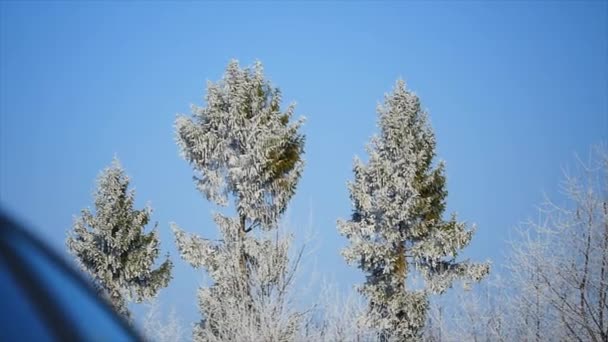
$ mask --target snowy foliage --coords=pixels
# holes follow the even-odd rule
[[[151,211],[149,207],[139,210],[133,209],[135,192],[129,189],[129,179],[116,159],[112,165],[103,171],[99,178],[95,195],[95,213],[86,208],[75,220],[72,231],[68,234],[67,243],[68,249],[76,258],[82,269],[90,274],[99,290],[124,317],[131,318],[125,301],[130,300],[138,302],[154,297],[160,289],[167,286],[171,278],[172,263],[167,259],[154,270],[154,264],[160,253],[158,235],[155,229],[145,234],[144,230],[150,219]]]
[[[171,310],[166,317],[162,315],[158,301],[155,300],[148,304],[143,321],[143,335],[146,341],[153,342],[179,342],[185,340],[185,330],[181,322],[176,315],[175,310]]]
[[[485,284],[473,292],[460,297],[449,305],[437,303],[431,311],[429,323],[426,328],[426,339],[430,341],[608,341],[608,156],[605,149],[597,148],[588,162],[581,162],[575,173],[566,175],[563,189],[565,196],[564,201],[547,200],[540,206],[539,217],[519,227],[517,236],[511,243],[503,278]]]
[[[179,116],[176,121],[177,141],[183,157],[193,166],[197,188],[213,203],[226,206],[233,199],[236,218],[215,214],[215,220],[222,238],[215,242],[183,231],[174,224],[173,229],[178,247],[183,258],[195,267],[204,269],[213,281],[212,286],[199,289],[199,305],[204,318],[194,331],[194,339],[204,341],[292,341],[298,329],[300,314],[289,309],[287,294],[293,279],[293,266],[288,256],[291,237],[274,235],[280,218],[294,192],[303,167],[302,158],[304,138],[298,131],[303,121],[290,122],[295,107],[291,105],[283,112],[280,108],[282,94],[264,78],[262,67],[258,61],[253,68],[240,68],[238,62],[231,60],[221,81],[208,84],[205,108],[193,106],[193,117]]]
[[[431,342],[491,341],[529,341],[534,339],[524,338],[516,333],[509,318],[515,315],[508,314],[511,308],[506,292],[510,287],[504,280],[497,276],[497,270],[493,269],[493,276],[479,284],[475,286],[474,290],[448,294],[447,296],[435,297],[431,302],[428,312],[427,322],[425,326],[423,340]]]
[[[296,341],[342,342],[361,341],[373,341],[376,335],[376,331],[373,327],[369,327],[359,324],[360,319],[365,310],[366,304],[360,293],[353,291],[345,293],[332,286],[325,285],[321,290],[315,310],[311,314],[306,317],[306,321]]]
[[[350,245],[342,252],[348,263],[355,264],[367,274],[367,280],[360,290],[370,301],[365,324],[378,328],[382,340],[409,340],[419,338],[426,319],[429,293],[441,293],[451,286],[454,280],[479,281],[490,271],[488,265],[455,260],[459,251],[468,245],[474,232],[466,228],[465,224],[457,221],[454,215],[447,221],[442,218],[447,194],[443,163],[433,164],[435,153],[435,138],[417,96],[407,90],[403,81],[398,81],[393,93],[387,95],[384,104],[378,107],[380,135],[373,138],[367,149],[370,161],[366,164],[356,158],[354,165],[354,180],[348,185],[353,206],[352,218],[348,221],[340,220],[338,224],[339,231],[350,240]],[[420,289],[408,289],[407,282],[416,271],[424,278],[424,287]]]
[[[241,69],[237,61],[230,61],[222,81],[215,83],[208,82],[206,99],[207,107],[192,106],[193,117],[179,116],[176,121],[177,141],[183,157],[192,165],[196,172],[195,180],[198,188],[210,201],[220,205],[228,205],[228,195],[234,195],[237,212],[241,218],[246,218],[248,224],[266,229],[274,228],[294,192],[303,168],[302,157],[304,138],[298,131],[304,120],[289,123],[296,107],[292,104],[284,111],[280,110],[281,92],[265,80],[261,63],[256,63],[253,69]]]
[[[293,310],[290,304],[290,294],[299,258],[299,254],[291,264],[289,260],[290,237],[273,236],[268,232],[260,232],[257,237],[242,236],[239,220],[216,214],[215,220],[221,232],[222,241],[211,241],[192,234],[185,233],[174,226],[176,241],[183,258],[192,264],[205,269],[214,283],[211,287],[199,288],[198,296],[199,306],[204,314],[203,321],[194,328],[194,339],[201,341],[291,341],[295,338],[300,322],[301,314]]]
[[[519,290],[511,295],[512,311],[518,313],[514,321],[523,338],[532,338],[569,340],[608,341],[608,152],[598,146],[589,162],[581,162],[575,174],[567,174],[563,189],[568,202],[558,204],[548,199],[543,206],[538,220],[530,222],[520,230],[520,236],[513,248],[510,267],[511,281]]]

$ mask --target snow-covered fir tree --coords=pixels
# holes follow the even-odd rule
[[[445,202],[447,194],[443,162],[433,163],[435,155],[435,137],[418,97],[406,89],[404,81],[399,80],[391,94],[387,94],[383,105],[378,106],[380,135],[373,137],[367,148],[369,159],[367,163],[354,159],[354,179],[348,186],[353,207],[352,219],[338,221],[338,231],[349,239],[350,245],[342,251],[348,263],[356,265],[366,273],[366,282],[360,289],[370,302],[364,323],[377,329],[379,339],[385,341],[418,340],[425,322],[429,293],[443,293],[458,278],[467,281],[480,281],[489,271],[489,265],[457,261],[457,254],[471,242],[473,232],[452,215],[450,219],[444,219]],[[422,278],[422,286],[413,286],[412,280],[417,277]]]
[[[221,240],[213,241],[186,233],[176,226],[173,227],[177,244],[183,258],[195,267],[205,269],[213,282],[212,286],[199,289],[199,304],[203,318],[195,328],[193,339],[207,341],[283,341],[294,339],[299,315],[286,306],[286,292],[293,278],[288,257],[290,237],[273,238],[280,218],[294,192],[303,167],[302,159],[304,136],[298,132],[304,120],[290,121],[295,108],[293,104],[281,111],[281,93],[265,79],[261,63],[256,63],[253,68],[241,68],[237,61],[230,61],[222,80],[216,83],[208,82],[205,107],[192,106],[192,117],[179,116],[176,121],[177,142],[183,156],[194,169],[196,186],[212,203],[225,206],[233,202],[236,216],[232,217],[217,212],[214,218],[221,235]]]
[[[118,160],[114,159],[112,165],[104,170],[99,177],[95,194],[95,213],[85,208],[76,219],[67,239],[67,246],[83,270],[90,274],[101,295],[105,297],[122,316],[130,320],[130,313],[127,307],[127,301],[141,302],[155,297],[160,289],[167,286],[171,278],[172,263],[168,258],[159,266],[155,268],[155,264],[160,252],[159,240],[156,228],[145,233],[145,227],[150,220],[151,208],[147,207],[140,210],[134,209],[135,190],[129,190],[129,179]]]

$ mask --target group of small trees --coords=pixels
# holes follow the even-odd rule
[[[279,233],[279,222],[295,192],[304,164],[303,158],[305,137],[300,131],[304,119],[293,120],[294,105],[281,109],[281,93],[264,76],[261,64],[257,63],[251,68],[241,68],[237,61],[231,61],[219,82],[207,84],[206,107],[193,107],[192,117],[178,116],[175,125],[178,145],[182,156],[193,167],[195,186],[213,204],[231,207],[231,214],[215,212],[214,219],[222,238],[216,240],[207,239],[172,226],[177,246],[183,259],[206,272],[213,282],[197,292],[202,319],[194,328],[193,339],[199,341],[291,341],[300,339],[405,341],[436,337],[434,331],[445,322],[436,319],[429,299],[431,294],[441,294],[456,281],[478,282],[488,274],[490,266],[457,259],[459,252],[470,243],[474,231],[454,217],[444,218],[447,193],[443,162],[435,162],[435,138],[419,99],[399,80],[378,110],[379,135],[373,137],[368,147],[368,163],[355,159],[354,180],[348,184],[353,208],[351,219],[338,221],[338,230],[350,243],[343,253],[344,259],[366,273],[366,282],[358,289],[366,302],[364,309],[347,311],[349,315],[330,315],[327,309],[321,319],[333,319],[341,322],[313,322],[316,318],[292,306],[290,294],[301,253],[290,253],[291,235]],[[607,221],[606,198],[589,197],[582,188],[574,187],[570,191],[582,204],[575,212],[560,212],[559,219],[550,226],[570,235],[581,255],[568,248],[553,248],[562,240],[550,239],[555,231],[536,230],[538,242],[516,252],[517,273],[527,296],[512,302],[515,307],[546,315],[541,318],[528,311],[517,317],[538,330],[542,324],[558,324],[561,330],[552,332],[583,340],[593,336],[606,341],[606,275],[608,271],[608,227]],[[152,209],[134,210],[134,192],[128,189],[129,179],[116,160],[99,178],[95,201],[95,213],[85,209],[76,220],[67,241],[68,247],[84,270],[90,274],[99,290],[124,317],[131,317],[126,305],[128,300],[141,301],[151,299],[170,282],[172,265],[168,258],[155,269],[160,247],[156,231],[144,232]],[[575,223],[586,229],[583,233],[569,229]],[[530,340],[529,329],[517,336]],[[526,302],[534,296],[537,302]]]

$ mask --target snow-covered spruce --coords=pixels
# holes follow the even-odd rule
[[[116,310],[126,318],[130,320],[130,314],[126,301],[140,302],[155,297],[159,290],[167,286],[171,278],[172,262],[167,258],[159,267],[153,268],[160,251],[156,228],[146,234],[145,227],[150,220],[151,210],[150,206],[140,210],[133,209],[135,192],[129,189],[129,178],[116,158],[110,167],[106,168],[99,177],[95,194],[95,213],[87,209],[82,210],[81,215],[76,218],[66,242],[69,250],[76,258],[82,269],[90,274],[100,293],[109,300]]]
[[[443,163],[433,164],[435,153],[435,138],[424,111],[417,96],[406,89],[404,82],[399,80],[391,94],[386,95],[384,104],[378,107],[380,135],[373,137],[367,148],[369,160],[366,164],[355,158],[354,167],[354,179],[348,186],[353,207],[351,220],[338,220],[338,230],[349,239],[350,245],[342,251],[348,263],[355,264],[367,274],[367,280],[360,290],[369,299],[369,308],[364,323],[379,330],[379,339],[386,341],[415,340],[419,338],[426,319],[429,293],[443,293],[458,278],[468,281],[480,281],[489,271],[489,265],[456,260],[458,252],[470,243],[473,231],[466,228],[465,224],[457,221],[454,215],[448,220],[443,219],[447,194]],[[424,278],[424,286],[418,289],[407,287],[416,272]]]
[[[290,104],[283,112],[280,108],[281,94],[264,77],[261,63],[257,62],[253,68],[241,68],[237,61],[230,61],[223,78],[217,83],[208,82],[205,107],[192,106],[192,117],[179,116],[176,121],[177,142],[182,155],[194,169],[197,188],[213,203],[224,206],[233,201],[236,217],[215,214],[215,221],[221,233],[221,241],[211,241],[183,231],[174,224],[173,228],[178,247],[183,258],[195,267],[203,267],[213,281],[213,286],[199,289],[199,305],[203,318],[194,330],[194,339],[200,341],[250,340],[263,341],[285,341],[294,339],[300,315],[286,306],[286,292],[294,277],[288,256],[290,237],[271,237],[270,233],[276,230],[280,218],[294,192],[303,167],[302,159],[304,136],[298,132],[304,120],[290,122],[295,106]]]

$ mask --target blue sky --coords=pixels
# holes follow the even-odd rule
[[[283,90],[285,102],[297,101],[297,114],[306,116],[306,168],[290,210],[290,221],[298,228],[311,224],[317,233],[316,268],[319,275],[335,279],[343,289],[362,279],[359,271],[346,265],[338,254],[345,241],[336,231],[335,219],[349,216],[350,204],[345,184],[352,176],[352,157],[364,154],[364,145],[375,131],[375,107],[400,76],[420,96],[429,113],[438,140],[438,156],[447,162],[448,209],[479,228],[466,256],[501,263],[512,228],[533,214],[544,193],[556,196],[562,168],[573,162],[575,153],[586,154],[591,146],[608,138],[608,6],[606,2],[555,2],[362,3],[193,3],[83,3],[0,3],[0,206],[32,225],[53,246],[63,251],[65,235],[78,211],[91,205],[95,178],[116,154],[132,177],[139,207],[150,201],[161,233],[163,250],[171,253],[176,265],[173,283],[160,295],[164,305],[174,306],[187,324],[198,319],[194,292],[202,276],[179,259],[168,227],[171,221],[199,235],[215,235],[210,206],[194,188],[191,168],[180,158],[174,141],[173,122],[177,113],[189,113],[190,104],[202,104],[206,81],[219,79],[229,59],[237,58],[246,66],[259,58],[272,82]]]

